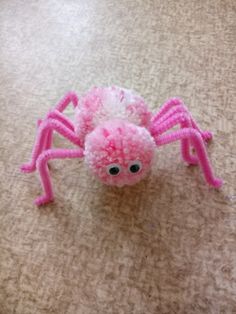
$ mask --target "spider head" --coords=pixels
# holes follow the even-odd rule
[[[92,172],[105,184],[119,186],[135,184],[145,176],[149,170],[154,156],[154,151],[155,145],[152,137],[146,128],[121,120],[113,120],[98,126],[86,137],[85,144],[85,160]]]

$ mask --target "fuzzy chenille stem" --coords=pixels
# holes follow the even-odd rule
[[[203,172],[205,178],[208,183],[212,186],[216,188],[220,188],[223,183],[221,179],[214,176],[213,170],[211,165],[207,154],[205,145],[201,135],[198,131],[192,128],[185,128],[180,130],[172,132],[173,133],[158,136],[155,138],[157,146],[158,145],[165,145],[174,142],[178,140],[188,139],[192,141],[191,142],[195,149],[198,160]]]
[[[77,149],[50,149],[45,151],[38,157],[37,162],[37,168],[39,172],[42,186],[44,191],[43,195],[35,199],[35,204],[39,206],[47,203],[53,200],[54,197],[53,192],[52,185],[47,164],[49,160],[55,159],[76,158],[82,158],[83,156],[83,150],[84,149],[81,148]]]

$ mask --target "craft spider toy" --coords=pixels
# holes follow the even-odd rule
[[[46,118],[38,121],[37,135],[30,162],[22,165],[21,170],[25,172],[32,172],[37,169],[40,175],[44,194],[35,200],[35,205],[42,205],[53,200],[54,197],[47,162],[52,159],[75,158],[85,158],[86,163],[93,174],[105,184],[117,186],[130,185],[138,182],[146,175],[150,168],[153,160],[155,148],[173,142],[180,140],[183,160],[190,164],[197,164],[201,167],[207,183],[218,189],[222,184],[222,180],[214,176],[207,154],[205,143],[213,137],[211,133],[200,129],[181,100],[177,98],[173,98],[167,101],[156,114],[151,114],[143,98],[131,91],[115,86],[102,88],[95,87],[79,99],[74,92],[70,92],[47,114]],[[75,145],[76,149],[68,149],[52,148],[52,136],[55,131]],[[72,102],[75,109],[75,118],[73,122],[61,112]],[[176,125],[180,125],[180,129],[165,133]],[[193,146],[195,154],[191,151]]]

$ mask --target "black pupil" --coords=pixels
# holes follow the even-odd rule
[[[109,170],[109,173],[112,175],[117,175],[119,173],[120,169],[118,167],[114,166],[115,167],[111,167]]]
[[[137,164],[133,164],[135,165],[130,166],[130,171],[133,173],[135,173],[139,171],[140,170],[140,166]]]

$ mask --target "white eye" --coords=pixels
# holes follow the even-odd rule
[[[121,173],[121,166],[118,164],[110,164],[112,165],[108,165],[107,168],[107,173],[112,176],[116,176],[119,175],[120,171]]]
[[[137,160],[135,161],[133,161],[129,163],[129,167],[128,168],[130,173],[134,174],[140,172],[142,168],[142,164],[141,161]]]

